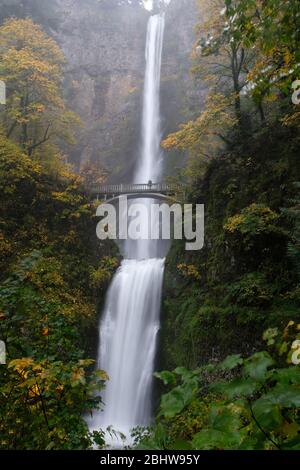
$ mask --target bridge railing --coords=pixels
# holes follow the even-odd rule
[[[147,184],[124,184],[102,185],[96,185],[91,188],[91,193],[99,195],[116,195],[121,194],[144,193],[158,193],[167,194],[176,193],[180,190],[181,186],[164,183],[149,183]]]

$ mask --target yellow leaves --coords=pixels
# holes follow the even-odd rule
[[[70,206],[79,204],[81,202],[82,198],[83,197],[79,194],[74,195],[71,191],[76,188],[75,187],[69,186],[65,191],[61,192],[52,192],[52,198],[61,203],[70,205]]]
[[[36,56],[36,52],[25,49],[18,50],[16,49],[10,49],[1,56],[0,73],[7,82],[15,82],[14,96],[16,96],[16,91],[22,91],[23,87],[26,86],[32,90],[40,88],[40,92],[43,91],[43,94],[49,98],[57,91],[58,94],[61,76],[57,64],[50,64],[42,56],[40,57]],[[1,28],[0,30],[0,38],[1,36]],[[54,95],[53,99],[57,98]]]
[[[202,113],[195,121],[191,121],[181,126],[179,131],[171,134],[162,142],[162,147],[167,150],[174,148],[181,150],[188,150],[192,152],[199,152],[203,154],[203,149],[206,148],[205,154],[209,156],[208,148],[220,138],[221,134],[226,134],[226,130],[235,125],[237,121],[230,109],[231,105],[232,97],[228,98],[220,94],[215,93],[208,96],[205,109]]]
[[[245,218],[243,215],[239,214],[228,219],[227,223],[224,226],[225,231],[230,232],[228,233],[233,233],[242,225],[245,220]]]
[[[82,182],[80,175],[74,173],[73,168],[71,165],[66,164],[63,160],[63,156],[60,156],[59,160],[61,164],[60,174],[61,178],[65,179],[69,181],[74,181],[79,186]]]
[[[100,269],[93,271],[90,276],[91,282],[91,286],[95,289],[101,289],[105,287],[111,279],[112,275],[112,273],[105,269]]]
[[[8,369],[12,369],[16,372],[25,380],[28,376],[28,370],[27,370],[34,362],[32,358],[21,358],[23,359],[18,359],[12,360],[8,365]]]
[[[62,91],[62,66],[64,62],[64,56],[58,45],[37,25],[31,19],[10,19],[0,26],[0,79],[4,80],[11,91],[8,97],[6,108],[6,125],[8,130],[13,126],[15,136],[23,131],[24,147],[29,155],[40,152],[40,147],[52,144],[52,152],[54,148],[54,136],[58,136],[69,143],[74,143],[74,134],[72,128],[79,124],[79,119],[74,113],[66,111]],[[23,128],[24,124],[28,126],[25,133]]]
[[[47,450],[51,450],[55,445],[55,442],[53,441],[57,440],[57,438],[62,441],[63,441],[67,440],[67,436],[65,430],[60,427],[54,427],[49,433],[49,438],[54,440],[49,444]]]
[[[36,111],[35,112],[39,114],[43,114],[44,113],[46,108],[45,109],[45,105],[40,103],[37,103],[31,108]]]
[[[288,66],[289,66],[293,63],[294,59],[294,55],[292,54],[290,50],[286,49],[283,55],[285,65]]]
[[[40,363],[33,365],[31,369],[32,369],[33,372],[42,372],[44,370],[42,364],[38,364]]]
[[[42,329],[42,335],[46,337],[49,336],[49,329],[50,328],[46,327]]]
[[[85,376],[85,372],[83,368],[78,368],[73,371],[71,379],[71,386],[74,387],[80,384],[84,385],[86,383]]]
[[[293,108],[292,112],[288,114],[281,119],[283,126],[288,127],[295,127],[299,128],[300,126],[300,117],[299,104],[297,107],[296,104]]]
[[[113,274],[117,268],[119,264],[119,262],[116,258],[104,257],[102,260],[98,269],[91,272],[90,277],[91,286],[95,289],[101,289],[105,287],[111,279]]]
[[[78,369],[78,370],[74,372],[72,377],[72,381],[76,381],[82,379],[80,378],[84,377],[84,373],[83,369]]]
[[[95,360],[93,359],[82,359],[78,361],[79,366],[82,367],[88,367],[95,364]]]
[[[65,60],[62,51],[53,39],[45,34],[40,26],[28,18],[22,19],[11,18],[5,21],[0,30],[0,40],[2,48],[13,48],[34,50],[38,56],[42,51],[46,51],[45,55],[50,62],[55,60],[56,63],[63,64]]]
[[[105,381],[109,381],[109,376],[105,371],[101,370],[96,370],[94,373],[97,377],[98,378],[101,380]]]
[[[198,270],[197,267],[191,264],[187,264],[181,263],[183,264],[178,264],[177,267],[178,271],[180,272],[183,277],[193,279],[196,281],[200,281],[201,279],[201,275]]]
[[[66,202],[66,193],[64,192],[52,192],[52,197],[58,201],[65,202]]]
[[[40,395],[40,390],[37,384],[35,385],[29,390],[28,395],[31,398],[39,397]]]
[[[15,370],[22,370],[25,368],[27,368],[32,365],[34,361],[33,360],[32,358],[24,358],[20,359],[16,359],[11,361],[8,366],[9,368],[13,368]]]
[[[238,231],[242,233],[249,233],[258,234],[263,232],[272,231],[274,225],[278,220],[279,216],[273,211],[269,208],[261,204],[254,203],[244,209],[240,213],[233,216],[228,219],[224,226],[224,230],[230,233],[234,233]]]

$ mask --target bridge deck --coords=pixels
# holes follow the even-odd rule
[[[147,184],[125,184],[105,185],[101,185],[95,186],[91,188],[91,194],[99,196],[115,196],[123,194],[154,193],[159,193],[165,195],[172,195],[177,193],[181,189],[180,185],[172,185],[164,183],[149,183]]]

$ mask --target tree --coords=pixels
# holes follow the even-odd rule
[[[86,188],[90,188],[94,185],[98,185],[102,184],[107,180],[108,174],[106,170],[97,162],[88,161],[82,165],[80,172],[81,178],[82,178]]]
[[[213,79],[213,85],[218,91],[232,96],[236,117],[240,125],[242,125],[241,93],[246,84],[246,76],[249,65],[253,59],[253,52],[246,49],[243,43],[243,38],[242,31],[236,25],[236,18],[238,14],[237,8],[232,8],[229,12],[225,2],[221,0],[216,0],[209,5],[208,19],[198,25],[198,38],[195,44],[193,54],[194,62],[193,73],[197,76],[203,76],[203,71],[208,76],[209,80]],[[198,0],[200,11],[204,10],[206,2],[202,0]]]
[[[215,0],[208,5],[205,0],[198,0],[200,11],[203,16],[197,29],[198,37],[194,46],[192,55],[194,63],[192,71],[195,77],[207,80],[209,92],[204,109],[198,117],[182,126],[179,131],[170,135],[161,145],[166,149],[175,148],[188,151],[191,158],[187,174],[193,177],[203,173],[208,161],[219,154],[226,146],[231,145],[232,137],[237,131],[245,133],[246,125],[242,110],[241,95],[246,83],[247,68],[252,60],[253,51],[247,51],[243,45],[241,34],[236,34],[233,20],[227,18],[223,0]]]
[[[55,144],[60,139],[72,143],[74,138],[71,130],[73,125],[80,122],[75,114],[66,109],[62,94],[62,67],[64,63],[64,55],[54,40],[46,35],[39,26],[30,19],[8,19],[0,29],[0,79],[6,82],[8,93],[7,105],[3,118],[6,136],[15,140],[20,143],[24,151],[29,155],[41,150],[42,146],[47,143]]]
[[[190,154],[197,157],[201,168],[203,169],[203,161],[219,155],[220,145],[242,142],[257,130],[271,121],[278,121],[278,115],[282,118],[281,122],[287,126],[296,126],[299,120],[298,108],[291,105],[292,82],[298,78],[300,58],[299,53],[300,21],[298,2],[294,1],[270,0],[261,1],[251,0],[214,0],[208,4],[205,0],[198,0],[201,16],[197,31],[197,39],[192,53],[194,64],[192,71],[196,77],[208,81],[209,95],[205,108],[198,117],[182,126],[179,131],[170,135],[163,143],[165,149],[175,148],[182,150],[188,150]],[[194,174],[195,167],[193,164],[191,173]],[[256,119],[257,113],[261,119]]]
[[[196,51],[200,57],[194,69],[197,74],[201,66],[203,57],[209,57],[211,65],[214,65],[214,72],[230,79],[235,95],[235,106],[237,117],[241,116],[241,92],[246,96],[250,97],[258,110],[262,121],[266,121],[263,105],[266,98],[278,97],[278,92],[290,95],[291,84],[299,75],[299,55],[300,23],[298,2],[294,0],[288,2],[280,0],[267,0],[263,1],[249,0],[225,0],[214,3],[212,19],[203,27],[208,31],[205,38],[201,27],[198,31],[201,35],[196,44]],[[199,0],[199,4],[203,9],[203,1]]]
[[[299,3],[294,0],[288,2],[280,0],[268,0],[263,2],[257,2],[255,15],[251,14],[247,21],[248,26],[246,30],[245,40],[247,41],[250,47],[255,45],[258,52],[254,66],[248,75],[248,79],[250,84],[250,92],[254,101],[262,103],[264,99],[273,100],[277,100],[279,96],[283,97],[287,97],[290,102],[291,88],[291,84],[298,78],[300,69],[299,64],[300,56],[299,52],[300,38],[300,32]],[[250,35],[248,31],[253,31]]]
[[[237,120],[230,108],[230,100],[223,95],[213,93],[208,96],[205,108],[198,118],[183,125],[181,125],[178,131],[169,135],[162,143],[163,148],[167,150],[174,148],[181,150],[188,150],[190,155],[190,163],[187,174],[195,175],[199,170],[203,172],[203,161],[205,169],[205,163],[209,162],[217,152],[223,148],[225,144],[230,144],[228,136],[229,130],[237,124]]]

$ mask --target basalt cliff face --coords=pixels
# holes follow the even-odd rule
[[[147,25],[149,13],[137,5],[112,3],[110,6],[97,0],[58,0],[60,26],[54,34],[63,49],[67,59],[66,76],[66,94],[71,107],[81,116],[83,124],[78,141],[72,152],[71,158],[79,167],[88,161],[97,162],[109,171],[111,181],[129,181],[140,149],[140,129],[145,61],[145,45]],[[191,48],[194,40],[194,28],[197,21],[196,0],[172,0],[167,12],[162,71],[162,127],[164,135],[174,129],[184,119],[191,100],[198,99],[201,103],[201,92],[195,92],[189,73]]]
[[[9,16],[24,17],[31,17],[53,36],[63,49],[66,57],[65,80],[65,94],[70,107],[80,115],[82,122],[76,145],[66,150],[70,160],[79,169],[87,162],[91,161],[108,170],[110,181],[130,181],[140,150],[141,140],[140,135],[145,63],[145,47],[148,17],[150,13],[143,8],[137,0],[0,0],[0,23]],[[194,29],[198,19],[196,0],[172,0],[167,8],[162,65],[161,102],[162,130],[164,135],[176,129],[179,123],[184,122],[194,111],[199,114],[205,94],[205,85],[196,88],[190,76],[190,56],[194,38]],[[177,167],[183,164],[182,155],[176,156],[176,151],[164,158],[167,175],[175,171]]]

